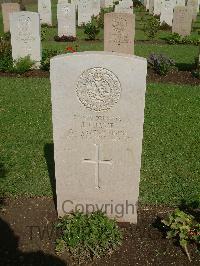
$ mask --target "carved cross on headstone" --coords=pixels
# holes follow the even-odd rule
[[[94,143],[95,149],[95,158],[94,160],[87,158],[83,160],[84,163],[88,163],[95,164],[95,185],[96,189],[100,189],[99,180],[99,170],[100,164],[103,164],[112,165],[112,160],[100,160],[100,149],[99,145],[95,144]]]

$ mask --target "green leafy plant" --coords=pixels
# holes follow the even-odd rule
[[[194,36],[182,36],[177,33],[174,33],[170,35],[165,38],[165,40],[167,43],[172,45],[177,44],[187,44],[198,45],[196,46],[200,45],[200,39],[198,37]]]
[[[72,36],[66,36],[64,35],[60,37],[59,36],[55,36],[54,39],[56,42],[75,42],[76,41],[76,37]]]
[[[10,32],[6,32],[2,34],[1,37],[1,41],[10,41],[11,40],[11,36]]]
[[[162,220],[162,222],[166,227],[167,225],[167,238],[169,239],[173,238],[179,241],[180,246],[183,248],[186,253],[189,260],[191,261],[191,258],[188,249],[188,244],[191,242],[195,242],[198,246],[200,243],[200,224],[195,220],[194,216],[193,216],[182,211],[178,209],[176,209],[173,213],[169,215],[169,216],[166,220]]]
[[[27,57],[20,58],[14,61],[13,67],[11,71],[15,73],[22,74],[30,70],[31,70],[35,63],[35,61],[31,60],[30,56],[25,56]]]
[[[42,28],[41,29],[41,41],[45,41],[47,38],[47,29],[48,28],[44,27]]]
[[[9,72],[12,68],[13,63],[12,56],[12,50],[11,45],[9,41],[4,41],[6,40],[2,39],[0,41],[0,71],[5,72]]]
[[[87,40],[96,40],[96,38],[100,31],[99,27],[95,18],[93,17],[91,21],[91,22],[88,23],[84,25],[84,32],[87,36]]]
[[[164,76],[171,70],[175,67],[175,62],[173,60],[166,56],[162,54],[151,54],[148,58],[148,66],[154,70],[157,73]]]
[[[40,67],[42,70],[49,71],[50,67],[50,59],[55,56],[59,54],[60,52],[56,50],[50,49],[44,49],[42,53],[41,67],[40,65]]]
[[[145,19],[144,24],[144,31],[146,35],[147,35],[149,39],[154,39],[156,36],[160,28],[160,24],[159,20],[152,16],[151,15],[150,19]]]
[[[63,217],[60,221],[56,226],[60,231],[62,235],[58,238],[56,244],[56,252],[59,254],[63,253],[66,250],[70,252],[74,257],[76,259],[82,260],[86,259],[91,259],[94,257],[99,257],[105,254],[114,250],[121,244],[122,240],[122,234],[120,230],[117,225],[116,221],[109,219],[106,215],[101,212],[96,212],[89,214],[85,214],[77,212],[76,213]]]

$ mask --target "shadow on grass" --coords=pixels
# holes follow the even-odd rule
[[[0,164],[0,178],[4,178],[6,176],[7,172],[7,170],[6,170],[4,165],[1,161]]]
[[[51,184],[51,185],[53,196],[55,206],[57,206],[56,187],[55,171],[54,154],[54,144],[52,143],[47,143],[49,144],[45,144],[44,149],[44,154],[48,170],[50,180]]]
[[[177,67],[179,71],[191,71],[195,69],[195,64],[193,63],[188,64],[190,63],[176,63],[176,67]]]
[[[6,177],[7,171],[3,163],[1,161],[0,163],[0,180]],[[5,200],[4,196],[4,192],[0,190],[0,210],[1,208],[4,204]]]
[[[48,266],[52,265],[57,266],[64,266],[68,265],[63,261],[56,257],[48,254],[46,254],[41,251],[26,253],[22,252],[18,249],[19,243],[19,237],[15,235],[9,224],[0,218],[0,254],[1,262],[0,264],[5,266],[7,265],[11,266],[15,266],[19,265],[21,266],[38,265]]]

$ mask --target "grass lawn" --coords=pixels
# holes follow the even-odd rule
[[[183,199],[187,201],[192,200],[197,200],[200,189],[200,155],[199,151],[200,139],[200,113],[199,109],[200,103],[200,91],[198,87],[168,85],[162,84],[150,84],[147,89],[144,134],[144,139],[141,176],[140,196],[142,203],[160,204],[162,203],[170,205],[178,203]],[[5,176],[0,179],[0,191],[4,192],[9,195],[32,195],[36,196],[47,195],[52,195],[51,184],[49,176],[46,158],[49,158],[49,148],[52,143],[51,107],[50,98],[50,84],[48,79],[20,78],[1,78],[0,81],[0,111],[1,117],[0,121],[1,135],[0,146],[2,167],[5,171]]]

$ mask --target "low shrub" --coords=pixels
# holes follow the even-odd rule
[[[165,38],[165,40],[167,43],[172,45],[177,44],[189,44],[196,45],[196,46],[200,45],[200,39],[198,37],[194,36],[182,36],[177,33],[174,33],[170,35]]]
[[[43,27],[45,28],[41,28],[41,41],[45,41],[47,38],[47,28]]]
[[[144,9],[144,7],[140,0],[133,0],[133,6],[139,8]]]
[[[40,67],[42,70],[49,71],[50,67],[50,59],[55,56],[61,53],[56,50],[50,49],[44,49],[42,52],[42,56],[41,65]]]
[[[41,26],[41,28],[53,28],[53,25],[50,25],[46,23],[42,23]]]
[[[191,261],[191,258],[188,249],[188,244],[191,243],[195,243],[198,247],[200,244],[200,225],[195,219],[195,217],[185,212],[178,209],[171,214],[169,216],[166,220],[162,220],[162,223],[166,226],[167,234],[167,238],[170,239],[172,238],[178,240],[179,243],[186,253],[189,260]]]
[[[91,259],[95,257],[100,257],[114,250],[121,244],[122,240],[122,234],[120,230],[117,225],[116,221],[110,219],[104,214],[100,212],[96,212],[91,214],[83,214],[78,212],[73,214],[65,216],[60,221],[56,226],[59,230],[61,234],[60,238],[56,241],[56,252],[59,254],[63,253],[65,250],[69,252],[73,255],[75,259],[79,258],[79,262],[86,259]]]
[[[33,60],[31,60],[30,56],[27,56],[23,58],[19,58],[18,60],[15,60],[11,71],[15,73],[22,74],[32,69],[35,63]]]
[[[9,41],[6,41],[2,39],[0,41],[0,71],[5,72],[9,72],[12,68],[13,64],[12,55],[12,50],[11,45]]]
[[[165,75],[171,70],[175,67],[175,62],[173,60],[162,54],[151,54],[148,58],[148,66],[154,70],[154,71],[160,75]]]
[[[6,32],[2,34],[0,38],[2,42],[3,41],[10,41],[11,40],[11,36],[10,32]]]
[[[147,35],[149,39],[154,39],[156,36],[160,28],[160,24],[159,20],[152,16],[151,17],[150,19],[145,19],[144,22],[144,31],[146,35]]]
[[[84,25],[84,34],[88,35],[87,36],[87,40],[96,40],[96,38],[100,31],[99,27],[95,18],[93,17],[91,21],[91,22],[88,23]]]
[[[66,36],[64,35],[60,37],[59,36],[55,36],[54,39],[56,42],[72,42],[76,41],[76,37],[72,36]]]

